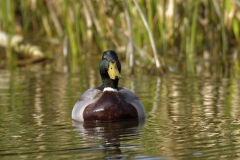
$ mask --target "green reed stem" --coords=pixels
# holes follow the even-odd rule
[[[228,43],[227,39],[226,32],[224,24],[224,17],[226,4],[226,0],[224,0],[222,6],[223,4],[221,11],[221,15],[220,19],[221,21],[221,28],[222,44],[222,60],[225,61],[226,61],[226,55]]]
[[[150,30],[153,30],[153,13],[152,2],[154,1],[146,1],[147,4],[146,9],[147,7],[147,12],[148,22]]]
[[[76,34],[75,32],[76,37],[75,35],[76,41],[76,47],[77,55],[81,56],[80,55],[80,43],[81,45],[80,38],[80,34],[79,19],[80,16],[79,15],[79,10],[76,8],[80,6],[77,6],[81,4],[75,5],[74,4],[72,5],[74,17],[75,28]]]
[[[77,47],[76,42],[74,37],[74,33],[70,18],[69,18],[68,14],[69,16],[69,7],[72,6],[68,4],[72,2],[70,2],[65,0],[63,0],[64,4],[63,2],[64,6],[64,17],[65,21],[66,31],[69,37],[70,44],[72,52],[72,60],[75,60],[77,55]]]
[[[200,0],[196,0],[193,2],[194,4],[192,20],[190,38],[190,43],[188,56],[188,60],[192,61],[193,59],[194,50],[195,44],[196,35],[197,17],[198,9]]]
[[[127,5],[125,0],[122,1],[122,2],[125,13],[125,15],[129,31],[129,36],[128,34],[129,41],[128,45],[129,51],[127,54],[128,54],[127,57],[127,59],[129,59],[130,72],[131,74],[135,71],[133,71],[134,67],[133,69],[134,59],[133,46],[134,42],[133,44],[132,30],[132,26],[130,17]]]
[[[29,26],[29,20],[28,19],[30,18],[27,18],[27,13],[28,9],[27,6],[26,2],[27,4],[26,0],[22,0],[20,1],[21,5],[20,3],[21,7],[20,5],[22,13],[22,20],[24,23],[23,27],[22,25],[23,29],[23,35],[26,35],[28,26]]]
[[[7,28],[5,28],[7,32],[8,34],[9,32],[7,44],[7,49],[8,66],[10,68],[14,68],[16,59],[16,57],[12,51],[11,48],[10,44],[11,38],[11,34],[15,33],[14,32],[14,26],[15,28],[14,19],[14,13],[13,6],[12,2],[14,1],[6,0],[5,0],[5,4],[6,8],[4,11],[5,22],[6,26],[5,27]]]

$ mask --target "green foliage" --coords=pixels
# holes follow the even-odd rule
[[[130,29],[128,27],[122,1],[116,0],[109,1],[105,0],[98,1],[92,0],[86,1],[70,0],[35,1],[26,0],[0,0],[0,30],[9,34],[20,33],[27,37],[29,33],[34,33],[35,36],[42,37],[56,37],[61,38],[68,36],[70,43],[72,61],[78,59],[87,53],[94,53],[101,52],[106,49],[114,49],[121,53],[126,51],[129,43],[129,36],[132,36],[135,60],[141,60],[145,66],[155,63],[152,59],[155,58],[148,31],[144,26],[143,19],[140,15],[135,4],[129,0],[125,0],[132,28],[132,34],[129,33]],[[210,1],[204,0],[191,0],[187,1],[181,0],[165,0],[161,1],[147,0],[138,0],[137,2],[145,17],[154,39],[156,43],[157,53],[161,61],[162,56],[166,59],[174,54],[176,59],[181,60],[184,58],[188,61],[194,61],[196,57],[203,57],[203,52],[208,51],[213,59],[220,59],[224,62],[233,51],[232,48],[236,49],[240,42],[240,33],[239,2],[228,0],[214,0]],[[89,51],[94,49],[94,52]]]

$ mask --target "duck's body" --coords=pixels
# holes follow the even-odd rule
[[[75,105],[72,112],[72,119],[79,121],[114,121],[127,120],[132,119],[145,118],[145,111],[143,106],[141,102],[136,96],[134,93],[129,90],[125,88],[120,88],[116,91],[104,91],[100,88],[91,88],[86,91]]]
[[[141,102],[133,92],[125,88],[118,87],[118,81],[121,76],[120,75],[121,69],[121,65],[117,57],[117,54],[113,51],[105,51],[103,54],[102,60],[100,64],[100,72],[103,83],[102,87],[88,89],[81,97],[77,102],[74,107],[72,111],[72,119],[78,121],[118,121],[136,119],[145,118],[146,116],[145,110]]]

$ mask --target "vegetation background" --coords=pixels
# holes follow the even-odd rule
[[[207,66],[214,72],[228,72],[240,73],[240,59],[239,55],[240,43],[240,2],[237,0],[134,0],[70,0],[0,0],[0,68],[13,68],[17,66],[25,66],[36,62],[45,61],[50,59],[54,61],[58,57],[62,57],[67,60],[68,70],[73,71],[75,65],[87,58],[94,56],[99,56],[105,49],[112,49],[117,51],[122,59],[126,59],[124,60],[133,73],[133,66],[138,66],[154,73],[161,73],[167,70],[173,71],[177,68],[184,69],[193,73],[199,70],[197,64],[201,66]],[[200,66],[201,70],[205,70]]]

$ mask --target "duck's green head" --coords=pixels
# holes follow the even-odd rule
[[[121,71],[121,64],[119,60],[118,59],[117,53],[111,50],[106,50],[108,51],[103,52],[102,57],[102,59],[100,63],[100,74],[103,82],[103,86],[104,88],[107,87],[116,88],[117,90],[118,81],[121,77],[120,73]]]

